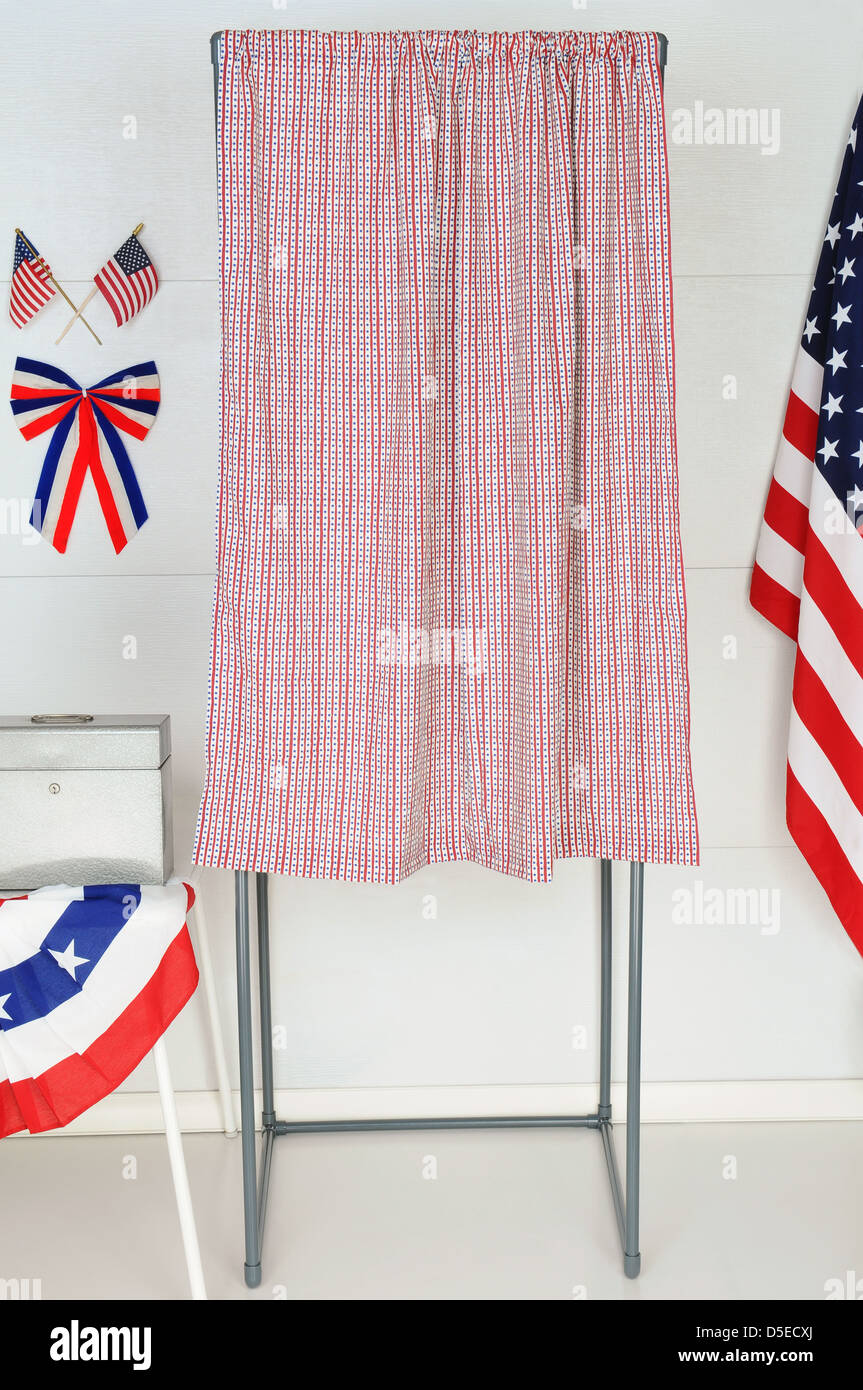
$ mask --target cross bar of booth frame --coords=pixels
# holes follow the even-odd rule
[[[272,1166],[273,1143],[277,1137],[306,1134],[497,1129],[568,1128],[600,1131],[626,1277],[635,1278],[640,1272],[639,1226],[640,1212],[640,1118],[644,864],[630,863],[626,1102],[625,1179],[621,1181],[613,1140],[611,1093],[612,951],[612,887],[611,860],[600,860],[600,1073],[597,1111],[583,1115],[470,1116],[318,1121],[279,1121],[275,1111],[267,874],[255,874],[262,1073],[261,1155],[258,1173],[253,1057],[250,928],[248,892],[249,871],[235,870],[235,920],[245,1249],[244,1274],[247,1287],[259,1287],[262,1276],[262,1252]],[[214,113],[218,137],[219,71],[223,30],[211,35],[210,45],[214,74]],[[658,33],[660,75],[664,81],[668,44],[666,35]]]

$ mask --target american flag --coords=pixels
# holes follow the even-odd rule
[[[844,155],[805,322],[757,550],[750,591],[751,605],[797,643],[787,764],[786,813],[789,832],[815,874],[856,947],[863,953],[863,140],[857,143],[863,109],[861,101]]]
[[[27,244],[20,231],[16,230],[14,248],[9,311],[11,319],[19,328],[23,328],[38,311],[55,293],[54,285],[50,281],[51,270],[43,258],[39,258],[35,247]]]
[[[153,298],[158,287],[158,280],[154,266],[135,235],[131,235],[94,277],[95,283],[111,308],[118,326],[130,320]]]

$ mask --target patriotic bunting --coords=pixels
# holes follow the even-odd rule
[[[145,362],[109,376],[86,390],[63,371],[46,363],[18,357],[11,392],[11,407],[25,439],[53,430],[38,483],[30,523],[61,553],[65,552],[85,476],[90,470],[115,551],[119,553],[147,518],[148,513],[121,434],[143,439],[152,425],[160,400],[160,385],[155,362]]]
[[[26,1128],[36,1133],[66,1124],[118,1087],[152,1048],[194,992],[199,977],[186,919],[195,898],[191,887],[173,878],[164,886],[117,885],[80,887],[52,886],[19,898],[0,898],[0,1138]]]

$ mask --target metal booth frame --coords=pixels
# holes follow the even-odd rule
[[[640,1124],[644,863],[630,863],[627,1029],[625,1175],[622,1182],[614,1145],[611,1097],[612,977],[612,860],[600,860],[600,1068],[597,1110],[581,1115],[478,1116],[312,1121],[278,1120],[275,1109],[269,934],[268,875],[241,870],[235,872],[235,918],[245,1253],[244,1274],[247,1287],[259,1287],[262,1277],[262,1251],[275,1138],[292,1134],[499,1129],[568,1128],[597,1130],[604,1152],[626,1276],[635,1279],[642,1269],[639,1242],[640,1194]],[[249,879],[255,877],[262,1086],[261,1150],[258,1158],[254,1070]],[[222,30],[210,39],[217,129]],[[668,40],[659,33],[660,69],[664,77]]]

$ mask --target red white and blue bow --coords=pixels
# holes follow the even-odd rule
[[[65,551],[86,474],[90,471],[115,551],[119,553],[147,519],[147,510],[121,434],[142,439],[151,427],[160,403],[160,385],[155,362],[145,362],[114,374],[85,390],[63,371],[43,362],[18,356],[13,377],[11,407],[23,436],[28,439],[49,430],[53,431],[37,487],[30,522],[61,554]]]

